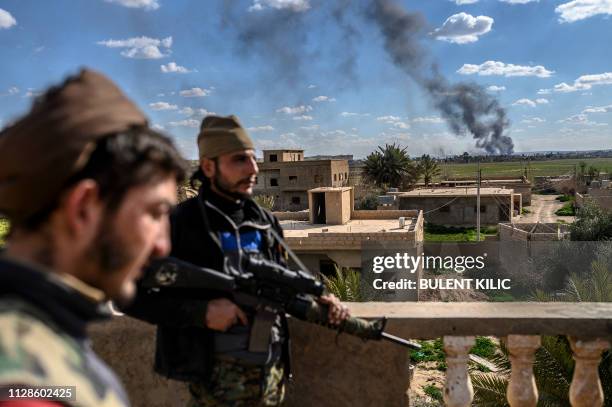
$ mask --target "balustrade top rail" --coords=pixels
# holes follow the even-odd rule
[[[387,332],[412,339],[429,339],[452,335],[490,335],[500,337],[512,334],[527,335],[550,335],[561,334],[585,338],[612,337],[612,303],[512,302],[497,303],[483,302],[456,303],[428,302],[411,303],[407,302],[365,302],[361,303],[346,303],[353,315],[365,318],[376,318],[384,316],[388,318]]]

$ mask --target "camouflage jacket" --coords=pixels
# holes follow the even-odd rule
[[[36,270],[29,266],[0,257],[0,385],[5,393],[14,388],[35,388],[45,390],[53,386],[68,397],[68,387],[72,396],[57,400],[68,406],[124,407],[129,405],[125,392],[113,373],[91,350],[85,329],[88,322],[106,316],[101,306],[84,293],[94,289],[76,281],[66,280],[50,273]],[[8,395],[3,393],[2,398],[7,399]]]

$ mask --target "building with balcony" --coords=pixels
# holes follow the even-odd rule
[[[283,211],[300,211],[308,208],[308,190],[319,187],[340,187],[347,186],[349,174],[348,160],[340,159],[304,160],[304,150],[294,149],[285,149],[283,150],[263,150],[264,156],[263,162],[258,163],[259,172],[254,190],[254,195],[264,195],[273,196],[275,200],[274,210]]]

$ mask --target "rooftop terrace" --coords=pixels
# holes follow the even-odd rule
[[[430,188],[416,189],[408,192],[404,192],[398,196],[403,197],[459,197],[463,196],[467,197],[476,196],[477,192],[477,188],[473,187],[466,188],[456,187],[454,188]],[[480,188],[480,196],[508,196],[513,193],[513,189],[497,188]]]

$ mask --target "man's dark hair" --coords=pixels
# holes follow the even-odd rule
[[[104,200],[108,211],[112,212],[118,208],[127,192],[134,187],[157,182],[168,176],[174,176],[178,184],[184,180],[186,173],[186,163],[169,138],[157,132],[146,127],[137,126],[125,131],[102,138],[97,142],[85,166],[68,180],[55,202],[19,224],[11,226],[32,231],[37,229],[47,220],[49,216],[57,207],[64,192],[78,182],[85,179],[92,179],[98,183],[100,198]]]

